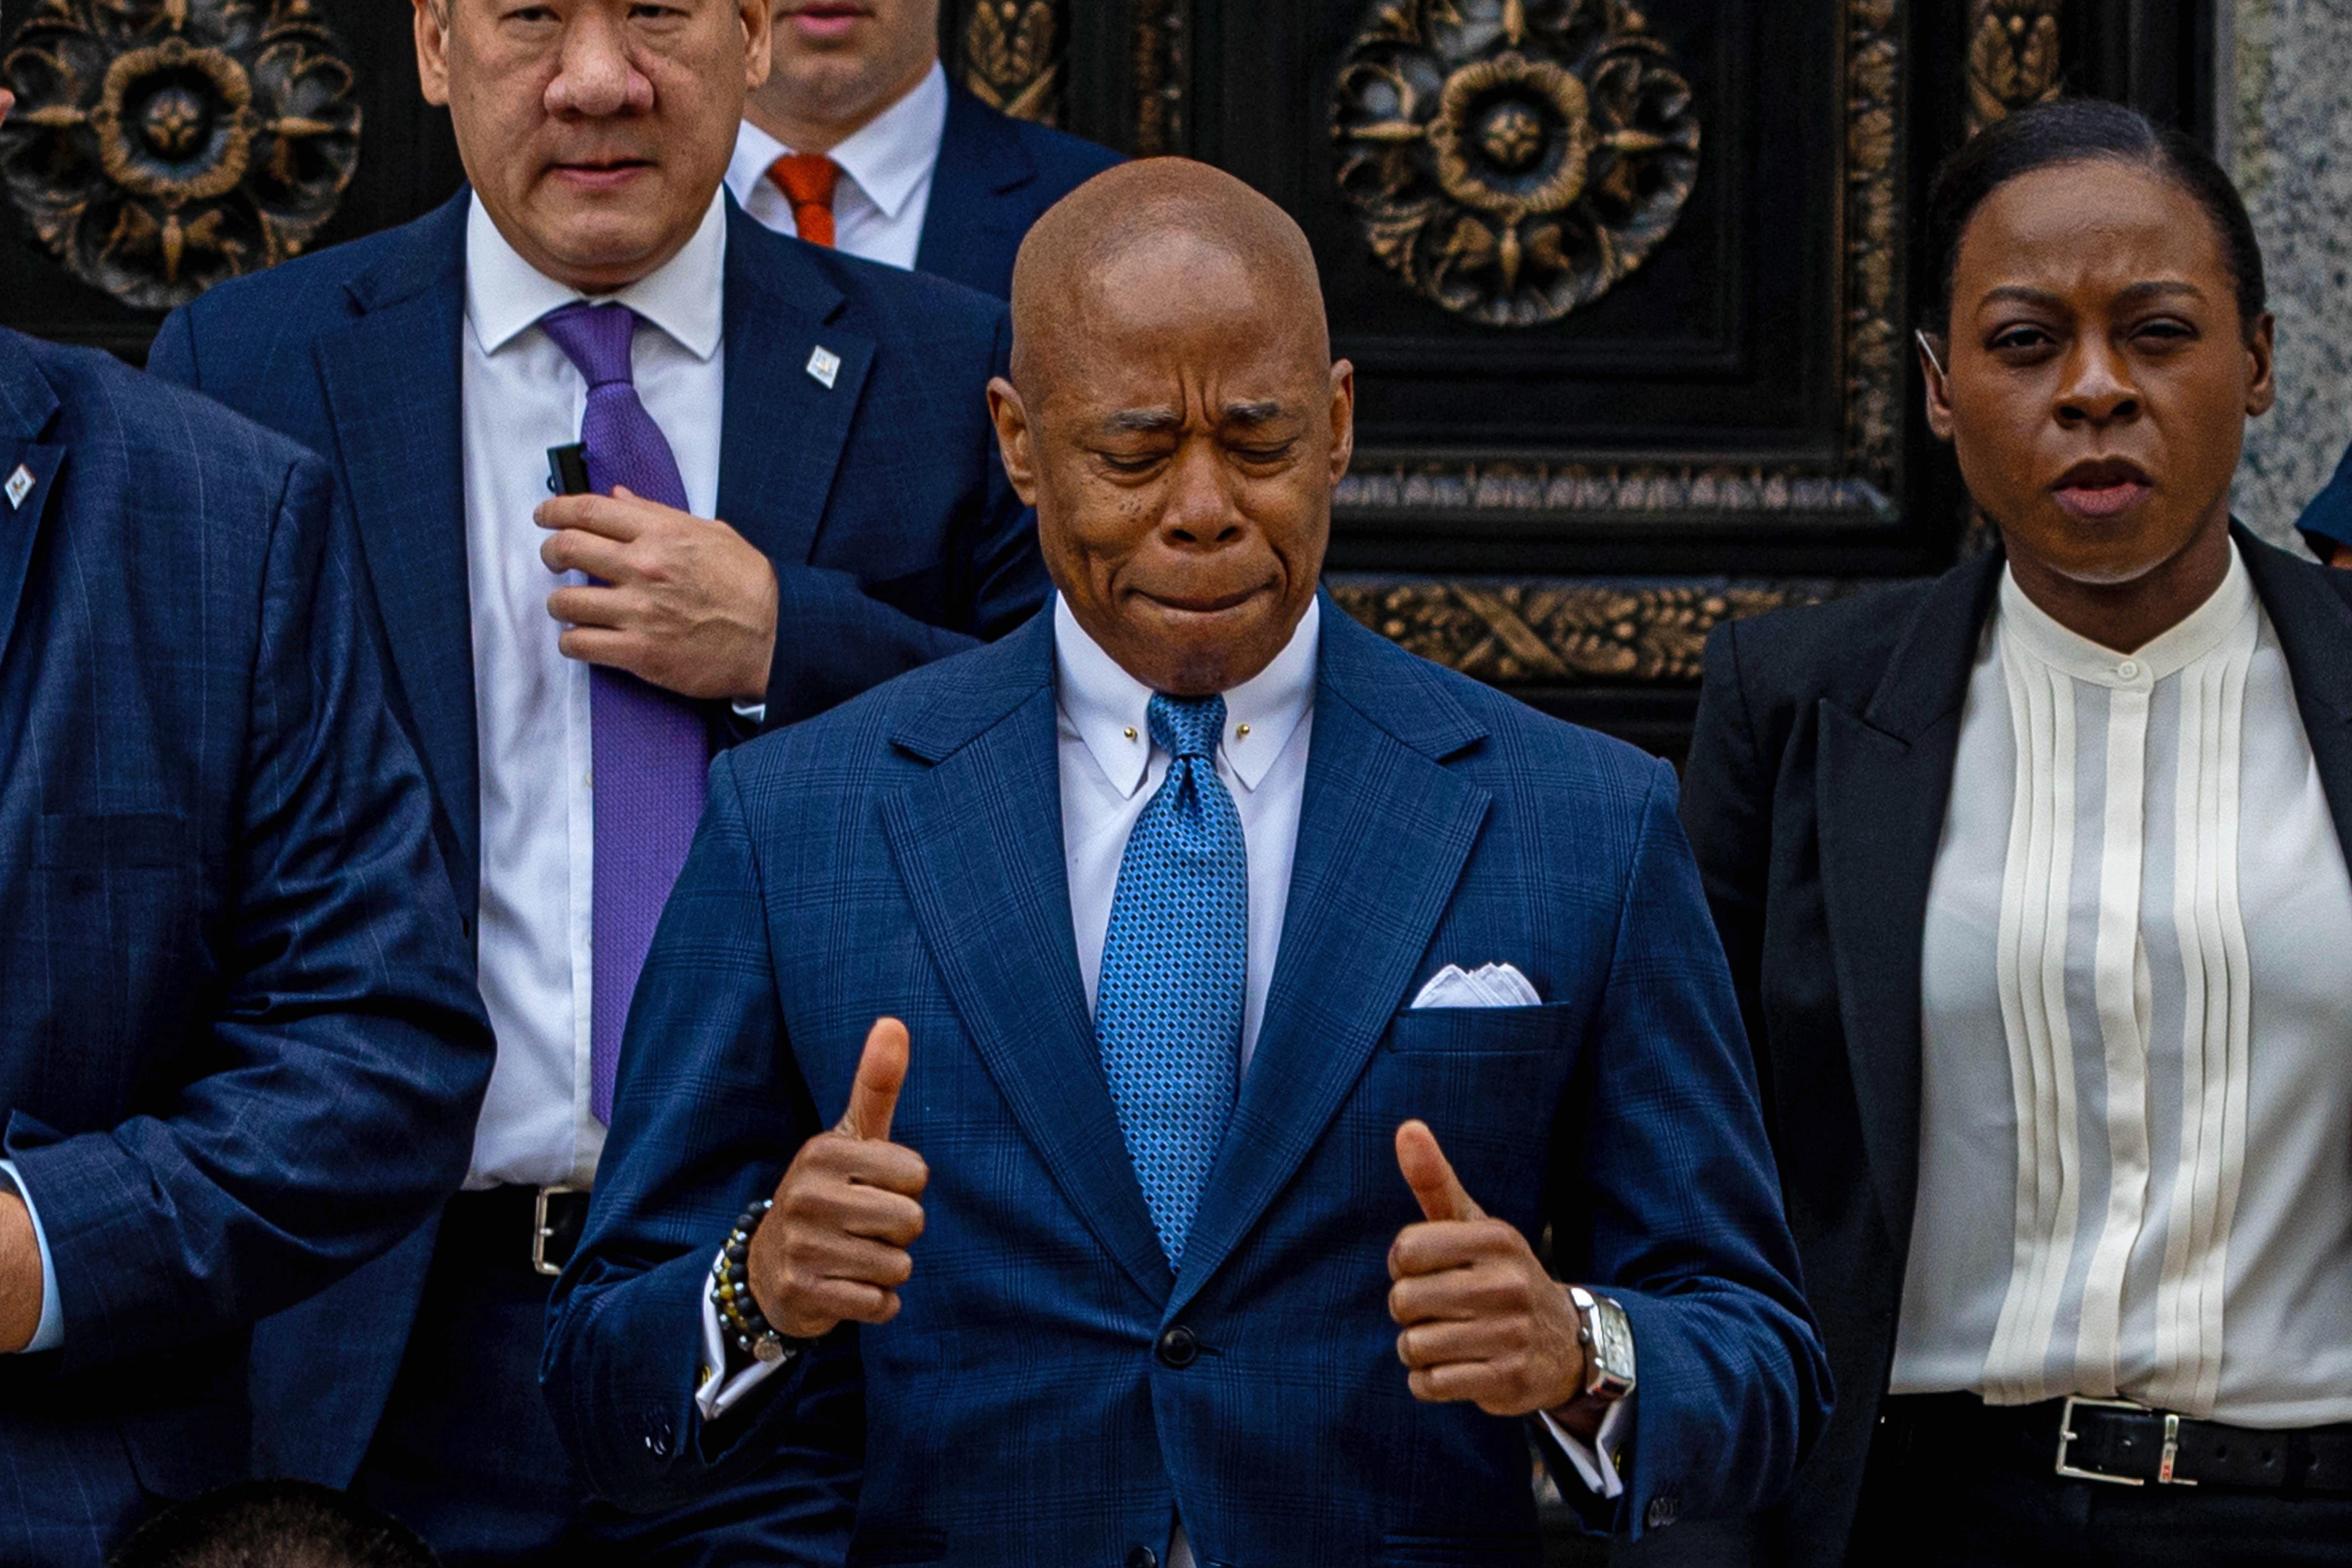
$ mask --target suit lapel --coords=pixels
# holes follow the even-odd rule
[[[2336,585],[2344,580],[2331,577],[2232,527],[2253,586],[2278,636],[2296,695],[2297,705],[2341,844],[2352,857],[2352,609]]]
[[[771,233],[745,216],[729,196],[724,317],[725,370],[718,514],[777,563],[805,563],[812,551],[877,347],[873,339],[841,324],[845,295],[815,265],[809,247]]]
[[[336,434],[342,477],[352,506],[394,663],[441,807],[457,830],[461,865],[469,874],[478,856],[478,772],[460,400],[464,321],[464,238],[467,192],[426,219],[413,247],[348,286],[359,317],[318,340],[314,352]]]
[[[1323,605],[1321,664],[1294,866],[1278,957],[1255,1056],[1185,1247],[1184,1268],[1168,1312],[1180,1311],[1245,1236],[1305,1160],[1359,1078],[1401,1003],[1451,898],[1491,804],[1491,795],[1441,766],[1443,759],[1475,744],[1485,733],[1427,668],[1360,627],[1326,597]]]
[[[1961,709],[2002,561],[1997,553],[1948,574],[1932,590],[1864,713],[1855,716],[1825,699],[1819,707],[1820,760],[1816,781],[1822,884],[1841,1001],[1841,1015],[1869,1163],[1885,1225],[1898,1249],[1906,1245],[1916,1196],[1920,1095],[1922,937],[1929,885],[1952,783]]]
[[[901,730],[897,743],[935,762],[929,772],[882,802],[884,828],[919,928],[991,1076],[1076,1213],[1154,1301],[1166,1300],[1172,1280],[1122,1136],[1102,1068],[1077,966],[1061,833],[1050,614],[964,664],[1011,675],[977,702],[957,701],[920,716]],[[985,727],[970,735],[975,714]]]
[[[58,397],[29,355],[5,332],[0,332],[0,658],[5,655],[44,523],[68,447],[41,441],[60,411]]]
[[[1028,210],[998,199],[1036,179],[1037,168],[1013,127],[966,90],[951,84],[947,121],[916,262],[917,268],[992,294],[1000,292],[1027,226]]]

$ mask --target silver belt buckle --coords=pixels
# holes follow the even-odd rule
[[[551,1195],[582,1193],[588,1189],[559,1184],[541,1186],[537,1191],[534,1211],[534,1225],[530,1253],[533,1268],[540,1276],[559,1277],[562,1268],[546,1261],[546,1247],[552,1235],[549,1222],[549,1205]]]
[[[2056,1452],[2055,1472],[2059,1477],[2136,1487],[2146,1484],[2138,1478],[2111,1475],[2074,1466],[2069,1463],[2069,1446],[2078,1438],[2073,1428],[2074,1413],[2079,1406],[2153,1413],[2135,1401],[2070,1395],[2064,1400]],[[2168,1417],[2163,1470],[2168,1479],[2174,1448],[2172,1438],[2177,1430],[2178,1416]]]

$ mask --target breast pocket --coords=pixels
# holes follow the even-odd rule
[[[1431,1007],[1410,1009],[1396,1016],[1389,1034],[1388,1049],[1399,1053],[1536,1053],[1559,1051],[1572,1038],[1575,1007],[1570,1004],[1551,1004],[1512,1007]]]
[[[1494,1212],[1532,1213],[1553,1121],[1577,1054],[1581,1027],[1580,1008],[1557,1004],[1521,1007],[1414,1009],[1397,1014],[1364,1085],[1363,1109],[1374,1123],[1390,1131],[1408,1117],[1430,1125],[1468,1189]]]

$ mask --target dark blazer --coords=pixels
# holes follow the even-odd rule
[[[19,505],[0,505],[0,1121],[51,1246],[65,1331],[61,1350],[0,1360],[0,1562],[97,1563],[152,1496],[182,1497],[246,1473],[246,1346],[252,1321],[326,1285],[411,1233],[461,1181],[492,1057],[456,907],[431,838],[431,798],[408,742],[385,711],[380,669],[325,466],[289,442],[92,353],[55,349],[0,330],[0,478],[22,468],[36,481]]]
[[[916,263],[917,268],[1001,299],[1009,299],[1014,259],[1027,231],[1044,212],[1096,174],[1124,160],[1117,153],[1049,128],[1003,114],[951,81],[947,119]]]
[[[927,1225],[898,1319],[858,1336],[867,1384],[866,1469],[851,1563],[1116,1563],[1164,1549],[1172,1504],[1204,1564],[1538,1563],[1523,1425],[1410,1396],[1386,1309],[1388,1247],[1419,1212],[1394,1163],[1395,1126],[1425,1117],[1476,1199],[1535,1237],[1549,1223],[1566,1270],[1622,1294],[1638,1341],[1642,1400],[1619,1526],[1756,1507],[1785,1481],[1827,1404],[1820,1356],[1795,1279],[1732,996],[1674,808],[1669,768],[1404,654],[1326,603],[1312,740],[1284,940],[1255,1054],[1177,1276],[1158,1244],[1103,1076],[1075,949],[1061,847],[1051,619],[719,760],[701,835],[662,924],[630,1018],[630,1049],[584,1246],[559,1286],[545,1378],[560,1430],[594,1487],[633,1508],[680,1500],[801,1434],[791,1373],[707,1427],[693,1408],[699,1307],[713,1251],[747,1200],[769,1192],[802,1141],[839,1114],[871,1019],[903,1016],[915,1044],[893,1136],[928,1159]],[[1517,1010],[1404,1010],[1437,968],[1516,963],[1548,1000]]]
[[[717,511],[773,562],[780,584],[779,633],[766,721],[773,728],[819,711],[892,675],[1000,634],[1031,616],[1046,594],[1032,518],[1004,480],[982,389],[1008,365],[1010,326],[1003,305],[943,281],[849,258],[768,232],[729,202],[725,279],[725,408]],[[469,920],[478,899],[478,771],[466,552],[460,391],[467,192],[417,222],[221,286],[166,321],[150,363],[155,373],[201,390],[329,457],[352,504],[394,668],[392,699],[423,753],[460,904]],[[355,1472],[400,1363],[433,1240],[429,1232],[331,1299],[268,1331],[262,1371],[270,1412],[293,1423],[281,1437],[264,1433],[271,1463],[340,1486]],[[843,362],[830,389],[804,371],[820,344]],[[720,744],[742,738],[723,703],[708,706]]]
[[[1758,1522],[1763,1560],[1828,1565],[1843,1563],[1879,1399],[1887,1386],[1916,1195],[1920,1096],[1922,937],[1930,878],[1952,784],[1961,707],[2003,565],[1996,552],[1931,581],[1723,626],[1709,638],[1697,728],[1684,784],[1683,812],[1757,1051],[1790,1219],[1842,1397],[1827,1435],[1779,1516]],[[2339,836],[2352,845],[2352,578],[2297,560],[2236,531],[2254,588],[2279,637]]]

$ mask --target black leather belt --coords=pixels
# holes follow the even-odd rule
[[[2227,1426],[2125,1402],[2074,1396],[2020,1406],[1993,1406],[1969,1394],[1889,1396],[1882,1413],[1901,1441],[1959,1459],[1970,1455],[1998,1458],[2022,1469],[2077,1480],[2132,1486],[2210,1486],[2300,1495],[2352,1495],[2352,1424],[2283,1430],[2261,1430]]]
[[[563,1186],[503,1185],[484,1190],[458,1192],[446,1205],[436,1246],[437,1255],[475,1268],[557,1276],[572,1257],[584,1229],[590,1194],[584,1189]]]

